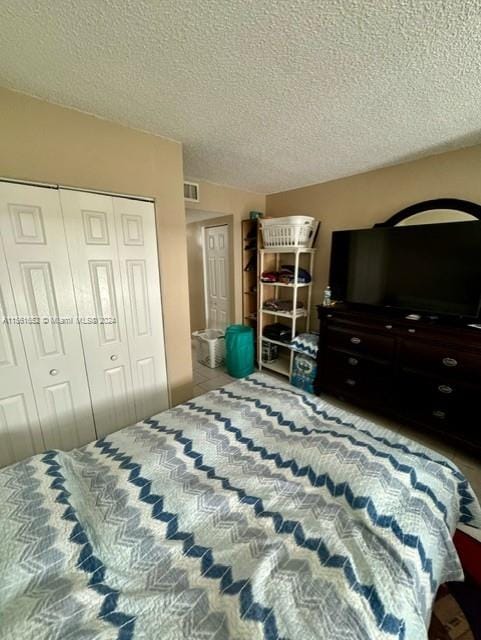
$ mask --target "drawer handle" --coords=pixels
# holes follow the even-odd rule
[[[440,419],[445,419],[446,415],[446,414],[444,411],[436,410],[432,412],[432,414],[433,416]]]
[[[442,359],[442,363],[447,367],[454,367],[458,365],[458,362],[454,358],[446,357]]]
[[[359,362],[358,359],[351,357],[349,358],[348,359],[348,364],[352,366],[356,366],[358,363]]]
[[[409,328],[408,331],[410,333],[414,334],[416,331],[417,330],[413,328]]]
[[[439,385],[438,387],[438,391],[444,394],[450,394],[453,392],[453,388],[447,385]]]
[[[351,337],[350,340],[351,343],[355,344],[359,344],[361,343],[361,339],[357,337]]]
[[[346,382],[349,386],[354,386],[356,385],[356,381],[352,379],[347,379]]]
[[[112,361],[116,361],[118,359],[118,355],[114,354],[110,356],[110,360]]]
[[[388,324],[384,326],[386,327],[385,328],[389,330],[393,328],[393,325]]]
[[[55,376],[60,372],[56,369],[51,369],[49,372],[49,373],[51,376]]]

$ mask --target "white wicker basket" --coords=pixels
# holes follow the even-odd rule
[[[198,362],[211,368],[215,368],[220,366],[224,363],[225,355],[225,343],[224,332],[217,330],[207,330],[193,332],[192,336],[196,339],[197,349],[197,358]]]
[[[312,247],[316,231],[319,223],[312,217],[298,215],[300,216],[291,216],[268,219],[261,219],[261,228],[263,237],[264,247],[281,249],[288,248],[308,248]]]

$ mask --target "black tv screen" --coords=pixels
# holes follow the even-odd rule
[[[411,311],[426,312],[433,315],[453,315],[476,319],[480,314],[481,291],[481,221],[462,222],[399,227],[381,227],[370,229],[350,231],[337,231],[333,233],[330,277],[333,299],[353,304],[388,307]]]

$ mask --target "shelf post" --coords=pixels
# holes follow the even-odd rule
[[[263,283],[261,279],[261,276],[264,271],[264,251],[259,251],[260,258],[258,261],[259,266],[258,271],[258,283],[259,291],[258,308],[257,321],[258,343],[258,359],[259,371],[262,371],[263,362],[262,343],[263,321],[263,302],[264,298]]]
[[[310,264],[309,268],[311,277],[311,281],[308,287],[307,302],[307,311],[306,326],[306,330],[308,333],[310,328],[311,312],[311,306],[312,292],[313,280],[314,258],[314,254],[313,251],[310,255]]]
[[[298,278],[299,274],[299,269],[300,251],[295,251],[294,280],[292,317],[291,336],[292,341],[295,337],[296,333],[297,315],[297,310],[298,288],[299,282]],[[294,358],[294,353],[291,349],[290,353],[289,374],[289,382],[292,376]]]

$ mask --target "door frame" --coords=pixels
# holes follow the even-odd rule
[[[219,222],[207,221],[207,224],[201,226],[201,234],[202,240],[201,244],[202,248],[203,276],[203,286],[204,310],[206,325],[208,325],[208,285],[206,251],[206,232],[208,228],[223,227],[227,227],[227,240],[228,244],[227,251],[227,262],[229,270],[228,277],[228,315],[226,325],[231,324],[234,316],[234,301],[235,295],[233,265],[233,241],[232,216],[226,216],[226,218],[219,218]]]

